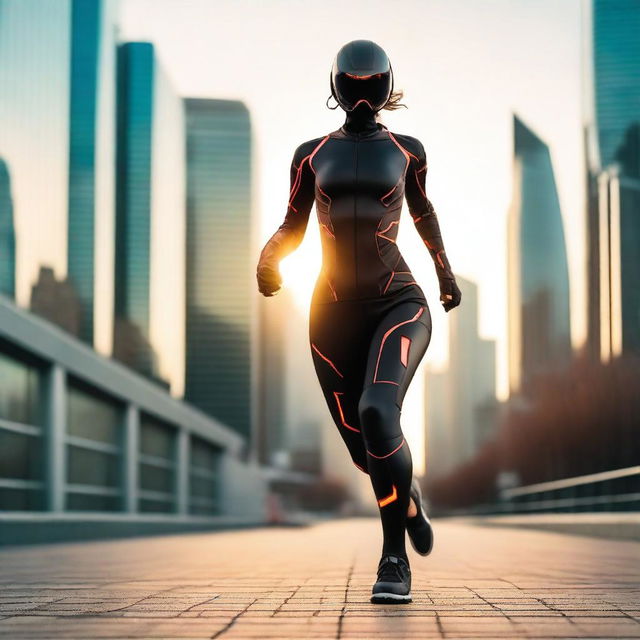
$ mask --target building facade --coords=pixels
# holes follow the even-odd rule
[[[149,531],[177,531],[193,528],[215,528],[219,522],[258,523],[265,519],[266,489],[260,468],[246,461],[246,442],[229,428],[176,399],[127,367],[100,355],[62,330],[0,298],[0,515],[0,543],[118,535]]]
[[[253,311],[255,296],[255,267],[252,263],[252,136],[249,112],[242,102],[230,100],[186,99],[187,159],[186,300],[186,355],[185,398],[194,405],[227,424],[246,437],[251,437],[254,409],[254,380],[252,356],[255,330],[255,315]]]
[[[121,45],[118,50],[118,90],[115,281],[114,357],[149,377],[167,379],[176,395],[181,395],[183,388],[184,364],[184,275],[185,181],[184,118],[183,103],[163,71],[152,43],[132,42]]]
[[[539,137],[516,116],[514,116],[513,196],[508,218],[508,280],[509,378],[511,391],[516,392],[535,375],[567,363],[571,355],[568,265],[563,223],[549,148]]]
[[[13,216],[13,206],[10,175],[6,162],[0,158],[0,294],[15,299],[15,275],[16,247],[15,230]]]
[[[478,323],[479,312],[477,284],[458,275],[457,281],[462,293],[463,304],[449,318],[449,357],[447,370],[438,372],[429,371],[426,377],[425,409],[427,426],[425,458],[427,473],[437,475],[444,473],[472,456],[497,427],[486,408],[496,406],[496,345],[494,340],[488,340],[480,337]]]
[[[587,162],[587,245],[588,249],[587,350],[593,358],[605,361],[626,351],[637,351],[637,343],[631,335],[639,330],[629,319],[640,316],[640,307],[635,278],[623,276],[639,269],[637,251],[633,248],[640,234],[640,206],[637,194],[637,182],[640,178],[640,37],[640,5],[633,0],[591,0],[584,32],[585,100],[585,142]],[[623,340],[622,331],[628,336]]]
[[[80,338],[107,353],[111,352],[113,307],[113,231],[115,204],[116,46],[116,3],[111,0],[71,0],[69,108],[68,185],[68,243],[67,266],[69,278],[78,293],[83,309]]]

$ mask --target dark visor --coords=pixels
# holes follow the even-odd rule
[[[334,79],[335,87],[343,103],[351,109],[355,108],[358,102],[363,100],[367,101],[373,110],[378,110],[384,106],[389,98],[390,90],[390,81],[389,72],[375,74],[368,76],[358,76],[349,74],[344,72],[339,72]]]

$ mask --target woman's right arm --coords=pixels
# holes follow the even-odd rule
[[[317,139],[304,143],[297,148],[292,159],[290,170],[290,187],[289,200],[284,220],[262,249],[257,267],[256,275],[260,293],[266,296],[272,296],[279,290],[282,284],[282,280],[279,270],[279,262],[299,246],[304,236],[315,197],[315,176],[310,165],[310,157],[317,144]]]

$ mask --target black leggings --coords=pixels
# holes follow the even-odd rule
[[[400,425],[400,417],[403,400],[417,367],[426,351],[431,337],[431,319],[426,300],[409,300],[396,296],[360,300],[349,300],[311,305],[309,336],[314,366],[329,409],[355,465],[362,471],[369,474],[379,507],[383,533],[383,552],[406,556],[405,543],[405,526],[413,468],[411,454]]]

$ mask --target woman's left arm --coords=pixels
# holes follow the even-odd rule
[[[416,228],[424,243],[428,249],[434,263],[440,287],[440,299],[446,312],[459,305],[461,301],[461,294],[446,254],[438,220],[434,207],[428,198],[425,189],[427,166],[426,155],[422,143],[415,138],[410,138],[413,149],[408,149],[410,162],[406,174],[405,195],[410,213]]]

